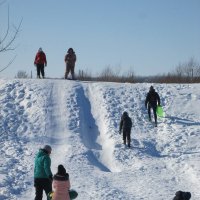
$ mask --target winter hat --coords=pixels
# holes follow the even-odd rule
[[[191,197],[191,193],[189,192],[177,191],[175,195],[176,195],[173,200],[189,200]]]
[[[178,200],[182,198],[182,193],[184,192],[180,191],[177,191],[175,194],[174,200]]]
[[[38,52],[42,52],[42,48],[40,47],[38,51]]]
[[[49,153],[53,150],[52,149],[50,145],[46,145],[42,148],[45,150]]]
[[[65,175],[66,174],[66,170],[63,165],[58,165],[58,174],[61,175]]]
[[[69,48],[67,52],[70,53],[70,52],[74,53],[74,52],[73,48]]]
[[[150,91],[154,90],[153,86],[150,86]]]
[[[125,111],[123,114],[123,116],[128,116],[128,113]]]

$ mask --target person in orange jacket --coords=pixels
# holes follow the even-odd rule
[[[35,57],[34,64],[37,68],[37,78],[41,78],[40,75],[41,72],[42,78],[45,78],[44,67],[47,66],[47,62],[45,53],[43,52],[42,48],[39,48],[39,49]]]

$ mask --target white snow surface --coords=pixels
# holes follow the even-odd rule
[[[148,119],[147,111],[144,105],[146,95],[151,84],[147,83],[134,84],[122,83],[86,82],[65,80],[49,79],[42,80],[34,79],[0,79],[0,86],[0,200],[21,200],[34,199],[33,175],[35,154],[46,144],[50,144],[52,148],[51,160],[52,164],[51,168],[54,175],[57,170],[57,165],[63,164],[69,174],[72,187],[80,194],[76,199],[87,200],[166,200],[173,199],[175,192],[179,190],[188,191],[192,194],[192,200],[200,200],[200,84],[153,84],[161,99],[161,104],[166,114],[166,118],[159,118],[157,129]],[[122,136],[119,132],[119,124],[121,115],[124,111],[128,112],[133,121],[131,148],[123,146]],[[46,199],[45,193],[43,199]]]

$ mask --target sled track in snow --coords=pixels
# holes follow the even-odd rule
[[[64,88],[62,88],[62,86],[57,83],[51,86],[51,89],[49,97],[47,100],[46,116],[45,135],[48,135],[49,139],[46,139],[52,144],[57,144],[64,143],[66,138],[65,137],[66,127],[66,123],[67,119],[65,113],[65,97],[63,92]]]
[[[99,154],[100,154],[102,150],[102,146],[97,141],[97,139],[100,133],[98,128],[95,122],[95,120],[92,114],[91,109],[91,105],[89,100],[85,94],[85,92],[82,85],[80,83],[76,88],[75,90],[76,96],[77,105],[79,109],[79,118],[84,120],[80,120],[79,128],[78,132],[79,132],[84,145],[88,148],[87,156],[92,165],[94,165],[103,171],[110,172],[110,169],[104,164],[102,162],[99,158]]]

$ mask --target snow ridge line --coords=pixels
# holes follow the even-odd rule
[[[107,112],[107,111],[103,105],[104,105],[103,98],[102,100],[103,94],[102,92],[98,90],[98,95],[97,93],[93,87],[93,86],[91,83],[85,90],[87,97],[91,103],[92,114],[95,119],[95,122],[96,124],[99,128],[99,134],[98,141],[102,148],[101,152],[100,153],[100,158],[103,163],[109,168],[111,172],[120,172],[119,166],[118,168],[115,161],[115,158],[113,157],[114,149],[114,141],[112,137],[111,139],[109,132],[109,128],[110,122],[108,121],[104,118]],[[96,104],[96,102],[101,102],[100,106]]]

